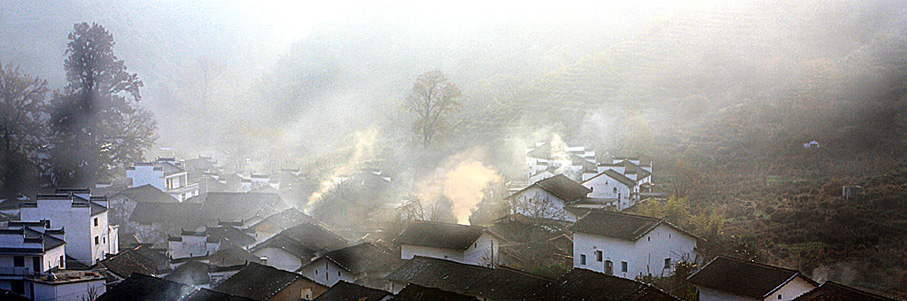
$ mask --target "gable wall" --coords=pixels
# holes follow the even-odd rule
[[[605,261],[611,260],[613,275],[620,277],[632,279],[641,275],[651,275],[661,277],[673,275],[673,264],[683,260],[697,260],[694,250],[696,246],[696,240],[666,225],[662,224],[635,242],[621,239],[582,233],[574,233],[574,267],[587,269],[599,272],[605,272]],[[671,258],[671,267],[665,270],[664,263],[665,258]],[[602,251],[602,262],[597,261],[596,251]],[[622,262],[627,262],[628,266],[627,272],[622,272]],[[582,254],[586,255],[586,265],[581,264],[581,258]]]
[[[816,288],[816,287],[803,279],[798,277],[788,283],[778,290],[765,298],[764,300],[780,300],[784,301],[791,300],[811,290]]]

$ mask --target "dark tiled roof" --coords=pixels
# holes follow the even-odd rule
[[[254,263],[250,264],[223,282],[214,287],[214,290],[234,295],[263,300],[269,299],[295,282],[299,280],[312,282],[312,281],[298,274]]]
[[[815,284],[812,280],[802,275],[798,271],[756,263],[728,257],[719,256],[689,278],[690,282],[698,286],[720,291],[736,295],[761,299],[772,293],[783,285],[797,277],[801,277],[808,282]]]
[[[278,235],[286,237],[296,241],[307,248],[314,251],[337,248],[344,246],[348,243],[346,240],[333,232],[321,226],[314,223],[305,223],[290,228],[279,233]]]
[[[635,241],[662,224],[671,225],[660,219],[637,215],[609,211],[597,210],[590,210],[569,228],[570,231],[597,235]]]
[[[583,186],[578,182],[574,181],[562,174],[559,174],[554,176],[537,182],[529,187],[536,186],[560,198],[566,202],[571,202],[580,198],[585,197],[592,190]]]
[[[332,251],[323,255],[323,257],[333,262],[348,271],[354,274],[386,268],[400,262],[399,256],[390,253],[383,249],[378,247],[371,243],[368,242]]]
[[[205,195],[201,215],[202,218],[208,220],[227,220],[238,221],[247,220],[255,216],[266,217],[285,209],[289,208],[279,195],[272,193],[242,193],[220,192],[210,192]]]
[[[112,272],[121,277],[126,277],[135,273],[150,275],[158,271],[157,266],[153,259],[142,255],[134,249],[130,249],[119,253],[113,256],[100,261],[99,264],[106,268],[110,272]]]
[[[91,210],[90,215],[93,216],[97,215],[104,212],[108,211],[108,208],[104,206],[97,204],[93,202],[89,202]]]
[[[131,275],[123,281],[110,288],[95,301],[140,300],[180,300],[189,295],[197,289],[191,286],[137,273]]]
[[[445,260],[416,256],[386,277],[387,280],[436,288],[453,292],[493,299],[517,299],[526,298],[531,299],[530,295],[550,285],[552,281],[541,277],[505,268],[492,269],[478,266],[463,264]]]
[[[836,283],[828,281],[817,288],[810,291],[794,299],[796,301],[871,301],[893,301],[896,300],[871,293],[862,291]]]
[[[497,236],[483,227],[444,223],[417,221],[410,224],[393,242],[401,244],[460,250],[464,250],[468,248],[484,233],[489,233],[492,235]]]
[[[114,197],[121,196],[125,197],[134,202],[172,203],[179,202],[175,198],[166,193],[165,193],[149,184],[126,189],[114,195]]]
[[[226,248],[222,248],[207,257],[209,264],[220,266],[229,266],[248,263],[262,263],[261,259],[250,252],[244,249],[237,247],[230,247]]]
[[[360,301],[379,301],[392,294],[385,291],[373,289],[343,281],[340,281],[320,295],[314,300],[319,301],[347,301],[351,300]]]
[[[157,223],[167,225],[182,225],[188,221],[195,221],[195,223],[201,223],[198,221],[202,204],[182,202],[184,203],[138,203],[128,220],[143,224],[148,224]]]
[[[459,294],[435,288],[426,287],[413,284],[410,284],[405,287],[395,296],[389,300],[402,301],[431,301],[438,300],[461,301],[468,301],[479,300],[473,297]]]
[[[550,157],[551,145],[549,142],[544,142],[544,143],[527,152],[526,156],[534,158],[544,159],[548,159]]]
[[[299,258],[306,262],[314,256],[316,250],[312,250],[301,243],[301,242],[283,235],[278,234],[257,245],[250,249],[250,251],[255,252],[269,248],[273,248],[282,250]]]
[[[314,218],[300,211],[294,207],[295,208],[290,208],[270,216],[252,226],[251,228],[257,231],[264,231],[274,233],[282,231],[300,224],[310,222],[314,220]]]
[[[250,245],[255,243],[256,241],[255,237],[248,233],[231,226],[221,226],[207,229],[207,236],[215,241],[241,247]]]
[[[165,276],[164,279],[180,283],[192,285],[200,285],[211,284],[211,279],[209,275],[209,268],[207,264],[193,260],[181,265]]]
[[[99,301],[109,301],[129,300],[146,301],[170,300],[181,301],[240,301],[257,300],[248,298],[230,295],[225,293],[204,289],[198,289],[192,286],[150,276],[139,274],[133,274],[125,280],[110,288],[96,300]]]
[[[534,299],[545,300],[652,300],[681,300],[650,285],[632,280],[599,273],[584,269],[578,269],[574,268],[551,285],[537,293]]]

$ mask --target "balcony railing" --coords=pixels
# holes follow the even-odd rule
[[[7,276],[31,276],[40,275],[42,272],[35,272],[31,269],[27,267],[0,267],[0,275]]]

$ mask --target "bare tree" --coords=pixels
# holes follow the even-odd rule
[[[427,148],[440,136],[448,130],[448,115],[458,111],[462,105],[458,100],[461,96],[461,92],[455,84],[448,81],[443,72],[435,70],[424,73],[418,76],[413,86],[412,91],[407,98],[406,108],[418,116],[414,123],[413,130],[420,139],[423,147]]]
[[[45,96],[48,90],[46,81],[20,73],[19,68],[9,64],[5,67],[0,63],[0,161],[0,198],[14,197],[29,186],[29,182],[35,178],[38,170],[37,151],[41,147],[46,129],[42,121],[42,112],[46,106]]]

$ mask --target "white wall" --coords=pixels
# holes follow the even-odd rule
[[[605,272],[605,261],[611,260],[613,275],[620,277],[632,279],[638,276],[650,274],[654,276],[663,277],[673,275],[673,264],[683,260],[697,260],[695,252],[696,240],[666,225],[662,224],[636,241],[632,241],[583,233],[574,233],[574,267],[587,269],[600,272]],[[671,267],[665,270],[663,261],[667,258],[671,258]],[[602,262],[597,261],[596,251],[602,251]],[[626,272],[621,271],[623,261],[628,263],[628,268]],[[581,264],[581,255],[586,255],[586,264]]]
[[[93,237],[98,233],[93,231],[89,207],[72,207],[72,200],[47,200],[37,199],[38,207],[25,207],[21,208],[21,221],[39,221],[43,219],[50,219],[52,228],[65,227],[64,239],[66,243],[67,254],[72,257],[87,265],[94,265],[98,259],[94,255],[95,248],[93,242]]]
[[[264,248],[253,253],[259,257],[267,257],[267,265],[283,270],[294,272],[300,268],[303,264],[302,260],[294,255],[282,250],[274,248]]]
[[[411,259],[416,255],[433,258],[444,259],[457,262],[464,262],[464,252],[457,250],[436,248],[420,246],[409,245],[401,245],[401,258],[406,260]]]
[[[343,269],[333,262],[324,258],[321,258],[302,267],[299,273],[320,284],[330,287],[334,285],[341,280],[352,283],[356,280],[354,275]]]
[[[512,196],[513,200],[516,205],[516,213],[532,217],[536,217],[551,218],[564,220],[564,210],[565,204],[563,200],[556,196],[536,186],[532,186],[518,194]],[[532,202],[543,202],[551,205],[544,207],[538,207],[532,204]]]
[[[698,301],[757,301],[758,299],[749,298],[740,296],[733,295],[718,291],[706,288],[699,287],[699,292],[698,290],[699,297]]]
[[[633,204],[630,199],[632,189],[618,181],[606,175],[599,175],[599,176],[585,182],[581,183],[584,186],[593,190],[588,196],[592,198],[596,198],[619,199],[617,206],[618,211],[625,209]]]
[[[106,292],[105,279],[97,279],[97,280],[77,282],[64,284],[51,285],[38,282],[33,282],[35,295],[33,300],[69,300],[76,301],[89,300],[89,291],[95,298]]]
[[[782,287],[777,291],[770,295],[765,298],[766,301],[771,300],[780,300],[785,301],[792,300],[797,297],[811,290],[816,288],[816,287],[803,279],[798,277],[793,280]]]
[[[149,184],[157,188],[162,191],[166,191],[167,189],[165,185],[162,170],[154,170],[154,166],[151,164],[137,164],[132,168],[126,170],[127,178],[132,180],[132,187],[137,187]]]
[[[464,257],[462,263],[490,267],[492,266],[492,259],[496,262],[500,262],[500,259],[498,251],[501,242],[489,234],[483,233],[464,253]]]

